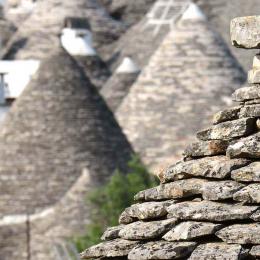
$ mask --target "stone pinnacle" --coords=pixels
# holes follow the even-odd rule
[[[260,16],[249,16],[245,17],[241,17],[235,18],[231,21],[231,39],[232,43],[235,47],[249,49],[260,49]]]

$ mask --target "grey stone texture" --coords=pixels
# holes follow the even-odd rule
[[[223,226],[220,224],[215,224],[207,222],[203,222],[187,221],[189,222],[185,222],[181,223],[165,234],[163,237],[166,241],[174,241],[189,240],[208,235],[215,234],[215,232],[221,228]]]
[[[239,191],[237,192],[233,195],[234,199],[235,200],[240,201],[246,203],[251,203],[255,204],[256,203],[260,203],[260,184],[254,183],[256,184],[251,184],[245,187]]]
[[[195,142],[188,146],[185,150],[183,155],[186,157],[197,158],[195,157],[211,156],[225,154],[226,150],[228,146],[228,142],[223,140],[211,140],[209,141],[201,141]]]
[[[247,219],[259,208],[256,206],[242,206],[238,204],[237,205],[233,205],[225,203],[214,202],[208,201],[203,201],[199,202],[184,202],[178,203],[169,207],[168,210],[169,214],[168,217],[175,218],[182,220],[198,220],[213,221],[222,222],[232,220],[240,220]]]
[[[194,196],[194,195],[201,194],[203,188],[203,184],[207,182],[207,180],[201,179],[192,179],[191,177],[191,179],[175,181],[175,182],[163,184],[154,188],[149,189],[144,191],[140,191],[135,197],[135,200],[147,201],[173,199],[177,199]]]
[[[140,202],[123,211],[124,218],[132,222],[124,227],[123,237],[128,240],[140,243],[131,250],[126,257],[130,259],[172,259],[195,260],[224,260],[259,259],[259,224],[260,220],[259,177],[260,142],[259,131],[256,127],[256,122],[259,117],[257,113],[253,113],[248,117],[238,118],[248,106],[257,106],[257,97],[248,93],[252,90],[248,87],[234,95],[239,103],[239,109],[229,108],[217,114],[210,130],[198,135],[206,137],[204,141],[198,141],[190,146],[184,154],[185,158],[177,163],[172,163],[158,174],[161,183],[159,186],[138,192],[134,198]],[[152,59],[154,68],[157,65],[155,61],[162,64],[161,72],[165,72],[164,63],[156,55]],[[158,121],[151,130],[157,130],[158,137],[162,135],[163,131],[160,127],[163,123]],[[221,146],[221,155],[215,155],[211,146]],[[150,77],[146,75],[150,93],[154,90]],[[136,92],[142,99],[155,97]],[[158,142],[154,145],[164,151],[167,146],[162,145]],[[158,53],[168,50],[167,46],[162,43],[163,49],[158,48]],[[137,86],[142,90],[145,85],[136,85],[131,89],[130,96]],[[151,119],[155,120],[158,116],[151,110]],[[162,121],[167,115],[166,111],[158,117]],[[186,39],[181,38],[181,47],[186,46]],[[143,211],[147,212],[146,218],[141,222],[139,218],[144,215]],[[179,40],[175,27],[175,33],[172,37]],[[221,142],[226,142],[228,138],[228,146],[222,146]],[[137,82],[144,77],[144,69]],[[142,140],[149,140],[147,132]],[[169,221],[170,225],[166,227],[161,223],[169,223],[163,221]],[[254,94],[259,86],[254,84]],[[130,106],[141,103],[141,98],[138,103],[133,102]],[[182,115],[186,115],[190,111],[185,110]],[[170,145],[174,144],[171,134]],[[164,104],[166,99],[162,98],[160,102]],[[166,38],[169,45],[174,43]],[[254,100],[249,104],[244,104],[249,100]],[[171,94],[169,87],[166,94]],[[176,120],[169,120],[169,122],[176,122]],[[131,99],[125,98],[129,103]],[[154,108],[152,103],[149,108]],[[90,250],[96,250],[93,246]],[[192,85],[196,85],[195,80]],[[124,101],[120,108],[124,106]],[[211,133],[213,128],[214,135]]]
[[[234,107],[223,110],[216,113],[213,117],[213,124],[218,124],[224,122],[238,119],[238,115],[241,108],[241,107],[237,106],[239,107]]]
[[[260,244],[260,224],[256,223],[254,224],[250,224],[232,225],[228,227],[222,229],[216,233],[217,236],[227,243],[246,244]]]
[[[256,132],[256,120],[253,118],[247,118],[243,119],[240,119],[232,121],[226,122],[221,123],[212,127],[201,131],[197,133],[197,138],[201,140],[207,141],[208,140],[229,140],[240,137],[246,136]]]
[[[88,249],[82,253],[81,254],[81,258],[84,259],[90,259],[102,257],[115,257],[126,256],[138,243],[139,242],[120,239],[118,239],[111,241],[107,241]]]
[[[216,260],[220,259],[231,260],[237,260],[242,259],[242,257],[246,255],[241,245],[236,244],[232,245],[224,243],[206,243],[208,244],[203,244],[198,246],[193,252],[189,260],[207,260],[212,259]]]
[[[207,22],[199,20],[185,21],[179,20],[173,29],[168,33],[163,42],[151,58],[148,65],[144,68],[116,113],[120,125],[135,149],[140,155],[146,165],[156,169],[158,165],[165,165],[180,158],[183,150],[189,142],[194,141],[193,132],[206,126],[212,114],[220,110],[230,100],[229,95],[243,83],[246,77],[238,64],[219,35],[214,32]]]
[[[227,155],[231,158],[252,158],[256,159],[260,158],[260,142],[259,144],[260,137],[258,132],[257,134],[244,138],[237,140],[232,144],[228,146],[227,151]]]
[[[129,92],[131,87],[137,78],[139,74],[140,73],[114,73],[109,79],[103,87],[101,91],[101,94],[106,101],[110,109],[114,112],[116,112],[116,111],[121,104],[122,102]]]
[[[206,157],[194,160],[179,162],[169,167],[163,172],[159,176],[162,183],[167,182],[194,177],[201,177],[221,179],[225,178],[230,176],[231,171],[247,165],[250,161],[246,159],[239,159],[231,160],[225,156],[215,156],[213,157]]]
[[[247,166],[240,168],[231,172],[231,178],[237,181],[242,182],[260,182],[260,162],[253,162]]]
[[[116,168],[126,169],[126,163],[129,159],[132,152],[131,147],[122,133],[111,112],[74,60],[62,51],[59,52],[43,62],[36,76],[17,101],[12,108],[0,130],[0,152],[1,156],[0,179],[0,202],[2,214],[14,214],[33,213],[38,209],[51,205],[57,202],[81,175],[83,169],[87,168],[90,172],[90,178],[92,185],[96,186],[106,181]],[[16,158],[15,163],[12,158]]]
[[[165,220],[159,221],[144,222],[140,221],[129,224],[125,226],[120,230],[119,235],[122,239],[133,240],[149,240],[162,237],[165,233],[169,231],[176,223],[177,219],[173,218]]]
[[[244,102],[250,100],[259,99],[260,97],[260,89],[259,85],[253,85],[251,86],[245,87],[238,89],[233,93],[232,98],[235,101],[240,102]]]
[[[196,243],[194,242],[177,242],[173,243],[164,241],[159,241],[157,242],[151,242],[144,244],[138,246],[131,250],[128,256],[128,260],[133,260],[162,259],[179,259],[185,257],[190,254],[191,251],[196,247]]]
[[[1,165],[0,170],[0,201],[1,209],[0,228],[0,237],[4,234],[1,230],[7,230],[11,241],[8,245],[0,243],[1,260],[20,259],[27,260],[27,246],[26,225],[24,220],[16,224],[17,216],[30,214],[31,228],[30,234],[31,240],[31,255],[33,260],[54,260],[55,244],[61,241],[66,241],[72,237],[82,234],[89,219],[89,208],[86,204],[85,199],[90,190],[104,183],[118,167],[125,171],[127,170],[127,164],[133,151],[117,123],[113,115],[97,92],[96,88],[91,84],[75,61],[62,50],[57,50],[56,54],[43,61],[37,74],[18,100],[14,105],[1,127],[0,142]],[[5,222],[11,217],[11,221]]]

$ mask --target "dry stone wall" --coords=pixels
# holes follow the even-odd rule
[[[135,196],[136,203],[125,209],[119,219],[119,226],[108,229],[102,237],[103,242],[85,250],[81,255],[82,259],[115,259],[119,257],[130,260],[171,259],[205,260],[214,259],[236,260],[241,259],[260,259],[260,224],[259,169],[260,165],[259,142],[259,128],[257,122],[259,118],[258,108],[260,87],[258,81],[249,73],[250,86],[235,91],[232,99],[241,106],[221,111],[214,116],[213,125],[197,134],[197,141],[188,148],[183,159],[164,170],[159,176],[161,182],[159,186],[140,192]],[[259,48],[260,44],[259,32],[260,16],[235,18],[231,24],[232,43],[239,42],[239,46],[245,48]],[[260,69],[259,63],[255,59],[253,70],[256,74]],[[252,39],[250,45],[247,39]],[[255,39],[257,44],[252,44]],[[225,142],[224,147],[221,141]]]

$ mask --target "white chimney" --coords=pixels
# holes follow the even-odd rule
[[[206,21],[207,19],[205,15],[199,7],[194,3],[190,3],[189,6],[183,14],[181,18],[181,20],[195,20]]]
[[[140,69],[136,63],[129,57],[125,57],[119,67],[117,68],[116,73],[136,73],[140,72]]]
[[[65,28],[62,30],[61,43],[62,45],[65,50],[70,54],[74,56],[96,56],[97,54],[92,45],[92,34],[90,30],[86,29]]]

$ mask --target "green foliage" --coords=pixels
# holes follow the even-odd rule
[[[140,191],[154,186],[158,184],[157,178],[150,174],[144,166],[135,155],[129,162],[128,164],[130,171],[126,174],[123,173],[117,170],[106,185],[97,189],[88,195],[87,202],[92,208],[90,224],[86,227],[86,235],[82,237],[75,239],[75,243],[79,251],[82,251],[90,246],[98,243],[105,229],[109,227],[118,225],[118,218],[125,208],[130,206],[133,202],[134,195]]]

